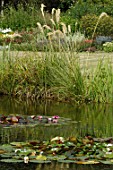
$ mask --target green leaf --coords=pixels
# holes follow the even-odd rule
[[[47,161],[35,160],[31,160],[28,162],[35,163],[41,163],[39,164],[46,163],[51,163],[51,161]]]
[[[1,162],[12,163],[20,163],[24,161],[22,160],[10,159],[2,159],[1,161],[0,159]]]
[[[65,160],[59,159],[58,162],[63,163],[76,163],[76,161],[74,160]]]
[[[42,155],[38,155],[36,158],[36,160],[43,161],[47,160],[47,157]]]
[[[113,164],[113,162],[110,160],[106,160],[108,161],[98,161],[104,164]]]
[[[109,154],[105,154],[104,158],[105,157],[111,159],[113,158],[113,153]]]

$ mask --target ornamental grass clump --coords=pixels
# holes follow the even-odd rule
[[[98,64],[95,70],[91,72],[93,73],[91,74],[90,74],[88,82],[87,91],[89,97],[90,95],[91,100],[97,102],[104,102],[106,103],[113,102],[113,70],[112,65],[110,60],[106,62],[104,62],[104,58],[102,61],[101,59],[99,63],[98,61]]]
[[[41,41],[40,40],[44,41],[46,45],[46,47],[50,49],[62,51],[62,50],[65,51],[69,50],[74,49],[74,51],[77,51],[80,47],[81,43],[85,40],[85,36],[79,32],[76,32],[76,30],[73,34],[71,31],[71,26],[64,23],[60,21],[60,16],[61,12],[60,9],[57,9],[53,8],[51,14],[51,20],[50,18],[51,24],[49,25],[48,26],[45,17],[45,13],[44,11],[45,5],[42,4],[41,7],[41,11],[45,24],[43,25],[39,23],[41,22],[37,22],[38,28],[40,32],[40,36],[38,33],[37,38],[37,43]],[[49,43],[49,48],[48,46]]]
[[[0,93],[3,94],[17,96],[21,98],[29,98],[33,100],[36,99],[50,99],[60,101],[75,102],[79,103],[83,102],[112,102],[113,100],[112,95],[113,97],[113,71],[111,61],[104,62],[104,60],[99,62],[95,68],[90,67],[88,70],[83,65],[83,69],[81,69],[80,64],[79,58],[77,58],[77,54],[71,52],[65,53],[63,52],[59,53],[55,53],[49,52],[41,54],[40,53],[25,57],[12,56],[8,52],[4,51],[0,59]]]

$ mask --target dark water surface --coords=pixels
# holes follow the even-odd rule
[[[113,104],[83,104],[79,105],[63,103],[58,103],[49,101],[43,102],[39,102],[23,101],[12,98],[5,97],[1,97],[0,100],[0,115],[7,115],[11,114],[13,115],[17,115],[17,114],[26,116],[31,115],[42,115],[49,116],[58,115],[61,117],[67,118],[71,118],[72,122],[72,123],[65,125],[61,125],[57,126],[56,124],[51,126],[35,126],[37,127],[31,126],[20,126],[22,127],[15,126],[11,128],[0,128],[0,143],[8,143],[14,141],[26,141],[38,139],[41,140],[47,140],[53,137],[58,136],[62,136],[66,138],[70,136],[84,136],[87,134],[93,135],[97,137],[108,137],[113,136]],[[25,170],[33,170],[40,170],[44,169],[45,170],[51,169],[57,170],[61,169],[78,170],[92,170],[97,169],[112,170],[113,168],[112,166],[108,165],[73,165],[45,165],[45,166],[33,164],[27,165],[17,164],[12,164],[6,164],[2,163],[1,165],[0,163],[0,170],[20,170],[18,169]]]

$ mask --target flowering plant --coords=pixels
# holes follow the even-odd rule
[[[107,42],[103,44],[103,50],[106,52],[113,52],[113,42]]]
[[[2,29],[0,27],[0,45],[4,46],[3,45],[5,44],[6,45],[10,43],[10,42],[14,42],[15,38],[19,38],[17,37],[21,38],[21,35],[12,31],[10,28]]]

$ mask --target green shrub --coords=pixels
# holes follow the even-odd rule
[[[113,42],[107,42],[103,44],[103,50],[106,52],[113,52]]]
[[[87,15],[88,14],[95,14],[99,15],[102,11],[102,10],[101,6],[95,4],[95,6],[93,3],[85,2],[81,2],[83,3],[79,2],[77,3],[76,3],[70,7],[71,8],[67,11],[68,15],[72,17],[72,18],[76,18],[79,19],[83,16]]]
[[[99,17],[95,15],[88,15],[90,14],[87,15],[82,17],[80,23],[80,25],[81,31],[85,33],[85,35],[91,37],[93,34],[95,30],[95,35],[93,36],[101,35],[108,36],[112,36],[113,34],[113,18],[109,16],[104,16],[100,18],[100,15]]]
[[[66,24],[66,26],[70,25],[71,27],[71,31],[74,32],[77,30],[78,30],[79,26],[78,24],[78,20],[75,18],[73,18],[66,13],[67,14],[63,14],[61,17],[60,21]]]
[[[36,23],[39,21],[39,22],[43,24],[44,22],[42,18],[42,15],[39,8],[39,12],[35,7],[30,7],[29,4],[26,8],[26,10],[22,7],[24,6],[19,5],[18,8],[18,10],[16,10],[12,7],[6,8],[4,11],[4,17],[1,17],[0,20],[0,27],[3,28],[11,28],[13,31],[18,30],[18,31],[25,30],[31,30],[29,29],[37,27]],[[45,15],[46,21],[48,21],[49,15],[47,12]]]

